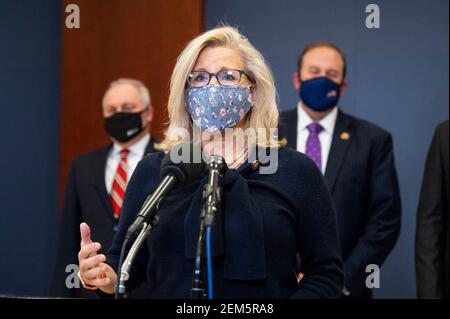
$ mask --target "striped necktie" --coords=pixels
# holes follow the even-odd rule
[[[129,149],[122,149],[120,152],[121,159],[117,167],[110,194],[110,200],[112,205],[114,216],[115,218],[119,218],[121,210],[126,188],[127,182],[127,157],[129,153]]]

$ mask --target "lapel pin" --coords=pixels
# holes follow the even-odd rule
[[[350,138],[350,134],[347,132],[345,131],[340,134],[340,138],[345,141],[349,140]]]

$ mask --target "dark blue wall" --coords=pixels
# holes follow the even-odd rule
[[[264,55],[273,69],[279,94],[280,106],[282,110],[296,108],[297,96],[291,84],[292,74],[296,69],[298,55],[306,44],[326,39],[335,43],[347,54],[349,89],[339,104],[343,110],[371,121],[389,130],[394,136],[396,163],[400,181],[403,209],[403,219],[401,235],[397,245],[381,270],[381,287],[375,291],[375,296],[382,298],[415,298],[414,247],[415,217],[426,152],[436,124],[448,118],[449,95],[448,90],[449,81],[448,16],[448,0],[378,0],[372,1],[350,0],[297,0],[287,1],[265,0],[206,0],[205,24],[208,29],[222,21],[237,26]],[[365,25],[365,7],[371,3],[379,4],[381,11],[381,29],[367,29]]]
[[[59,127],[60,67],[61,4],[59,0],[1,0],[0,5],[0,107],[1,111],[0,124],[0,201],[2,206],[0,214],[0,294],[47,295],[50,266],[55,233]]]

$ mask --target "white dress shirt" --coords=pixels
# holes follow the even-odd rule
[[[136,143],[129,148],[129,152],[127,158],[127,184],[131,176],[139,161],[143,158],[147,145],[150,140],[150,136],[151,135],[147,134]],[[107,159],[105,173],[105,183],[108,195],[111,191],[113,182],[116,172],[118,166],[121,158],[120,152],[123,147],[118,144],[114,143],[113,147],[110,150]]]
[[[318,135],[321,146],[321,170],[324,175],[327,163],[330,149],[338,112],[338,108],[339,107],[335,106],[332,111],[323,118],[318,122],[324,129]],[[309,136],[309,132],[307,128],[308,125],[314,122],[301,106],[301,102],[299,102],[297,109],[298,113],[297,134],[297,142],[296,149],[300,152],[305,153],[306,143]]]

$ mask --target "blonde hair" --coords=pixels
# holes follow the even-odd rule
[[[110,89],[118,85],[127,84],[134,86],[137,90],[138,91],[141,98],[142,104],[143,102],[144,107],[150,107],[151,105],[151,99],[150,94],[148,89],[144,84],[144,83],[138,80],[130,78],[119,78],[119,79],[112,81],[109,85],[108,89],[106,90],[102,100],[103,105],[104,103],[104,99],[106,95],[106,94],[109,90]]]
[[[192,139],[192,121],[185,107],[185,94],[187,79],[203,49],[214,47],[224,47],[237,50],[244,64],[244,70],[256,87],[253,93],[253,107],[246,117],[243,129],[252,128],[256,131],[260,128],[264,128],[266,133],[258,136],[254,142],[260,147],[279,147],[284,145],[285,141],[279,141],[271,134],[271,130],[277,128],[279,117],[276,100],[276,91],[272,74],[263,57],[249,41],[246,37],[239,33],[238,29],[228,26],[222,26],[206,32],[197,37],[190,42],[178,57],[170,82],[170,93],[168,103],[168,112],[170,124],[164,133],[165,137],[163,141],[155,145],[157,149],[167,151],[179,142],[186,141],[188,137],[179,135],[180,129],[187,130]]]

